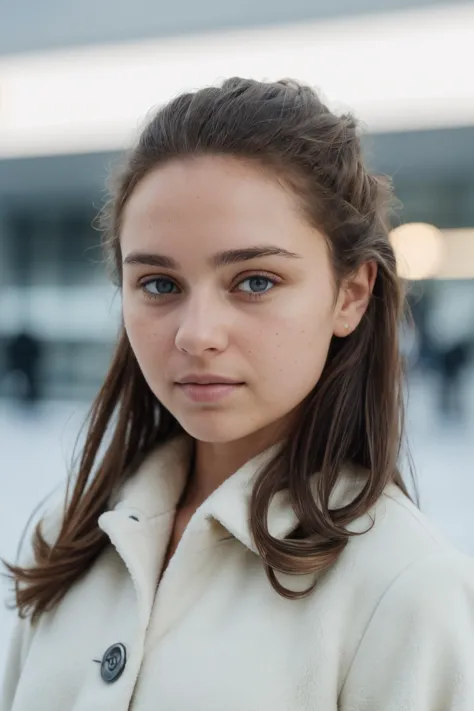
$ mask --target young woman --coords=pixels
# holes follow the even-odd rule
[[[412,503],[397,466],[402,433],[401,371],[397,335],[404,302],[388,233],[389,184],[368,172],[362,158],[357,126],[350,115],[334,116],[311,89],[289,81],[266,83],[234,78],[217,87],[183,94],[158,111],[143,132],[118,177],[107,217],[106,240],[122,296],[123,327],[110,370],[95,402],[80,466],[62,505],[46,516],[34,535],[32,560],[8,568],[16,584],[16,602],[20,615],[7,666],[0,711],[180,711],[270,711],[471,711],[474,707],[474,562],[451,548]]]

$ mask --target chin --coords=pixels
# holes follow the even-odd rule
[[[188,417],[179,418],[175,415],[181,425],[186,432],[197,441],[209,443],[222,444],[242,439],[254,433],[259,427],[250,429],[248,421],[237,421],[237,418],[231,416],[227,417],[222,413],[202,413],[194,418]]]

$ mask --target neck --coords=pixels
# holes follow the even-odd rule
[[[197,508],[204,501],[226,480],[249,461],[277,442],[279,438],[277,430],[273,429],[271,433],[266,430],[259,431],[243,439],[222,443],[213,443],[196,441],[195,452],[192,469],[182,504],[186,508]]]

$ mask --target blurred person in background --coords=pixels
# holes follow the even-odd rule
[[[432,301],[432,290],[429,283],[424,282],[420,288],[414,281],[410,287],[406,296],[410,314],[414,345],[414,357],[411,362],[412,369],[417,369],[426,374],[436,367],[437,355],[436,349],[432,343],[427,325]]]
[[[16,334],[7,342],[6,349],[6,374],[9,376],[18,376],[17,386],[14,390],[15,397],[26,406],[31,406],[36,404],[40,399],[40,388],[39,381],[42,362],[42,345],[38,338],[27,330],[23,330]]]
[[[453,420],[457,423],[464,419],[466,410],[463,380],[474,356],[474,314],[470,282],[457,281],[453,282],[445,281],[439,283],[432,297],[426,320],[427,336],[435,355],[434,362],[438,380],[438,409],[444,420]]]
[[[352,115],[334,115],[312,89],[291,81],[269,83],[233,78],[218,86],[179,96],[155,113],[116,177],[111,201],[104,215],[105,243],[122,297],[123,327],[110,369],[93,407],[82,458],[63,501],[45,515],[21,564],[9,565],[19,614],[4,681],[0,711],[56,711],[124,708],[145,711],[158,706],[165,711],[224,709],[378,711],[470,711],[474,706],[474,562],[452,548],[418,510],[397,467],[402,435],[402,377],[398,336],[404,299],[389,238],[390,183],[369,173],[363,161],[358,127]]]

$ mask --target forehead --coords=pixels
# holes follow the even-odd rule
[[[176,159],[152,171],[136,186],[125,207],[120,238],[123,252],[138,247],[171,246],[176,249],[182,246],[199,245],[200,249],[235,248],[269,241],[294,250],[297,242],[315,241],[315,231],[299,210],[298,201],[292,190],[271,170],[248,161],[224,156],[206,156],[189,159]]]

